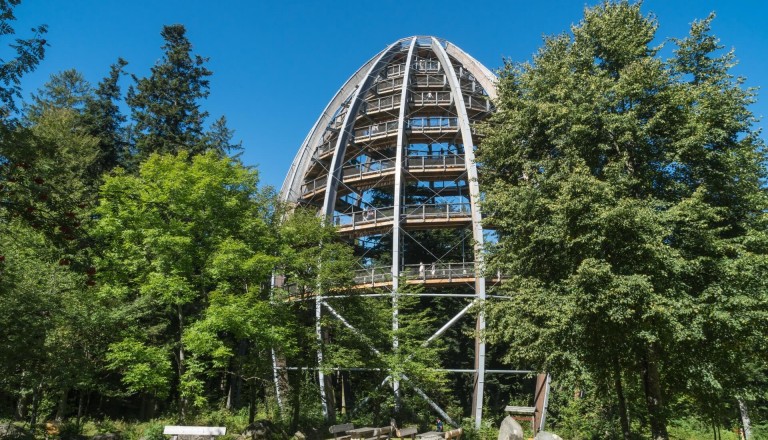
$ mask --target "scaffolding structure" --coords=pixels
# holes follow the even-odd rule
[[[281,190],[281,199],[287,202],[316,208],[318,213],[337,226],[338,234],[355,246],[361,266],[355,276],[356,286],[370,295],[388,298],[392,303],[392,330],[399,327],[398,300],[402,283],[425,285],[421,297],[462,299],[462,307],[448,315],[425,343],[437,338],[462,319],[475,316],[475,337],[470,369],[452,368],[455,372],[473,373],[472,416],[478,428],[481,422],[486,371],[485,342],[481,337],[486,325],[483,313],[472,314],[473,306],[486,300],[486,283],[499,282],[500,276],[485,276],[481,250],[486,237],[481,222],[478,182],[474,151],[482,139],[475,127],[492,113],[496,78],[494,74],[455,45],[436,37],[416,36],[394,42],[363,65],[338,91],[308,134],[293,162]],[[315,302],[316,336],[321,347],[323,340],[321,318],[325,315],[339,320],[354,332],[365,331],[351,325],[329,302],[336,292],[319,292],[311,299]],[[441,407],[415,384],[409,385],[445,419],[451,421]],[[452,231],[439,237],[450,237],[439,246],[427,242],[430,232]],[[323,370],[318,368],[321,395],[325,397]],[[317,354],[317,366],[324,365],[322,348]],[[391,385],[396,397],[400,391],[400,384],[394,381]],[[395,337],[391,346],[396,349],[399,343]]]

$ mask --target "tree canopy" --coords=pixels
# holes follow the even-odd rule
[[[763,325],[768,309],[766,281],[766,174],[764,148],[749,110],[755,94],[728,72],[734,61],[708,32],[713,15],[692,25],[690,36],[677,41],[673,58],[663,61],[653,43],[658,25],[653,17],[642,15],[639,4],[605,2],[585,11],[584,18],[567,33],[547,38],[531,63],[507,63],[500,74],[498,110],[487,128],[487,137],[478,152],[486,198],[484,209],[487,224],[498,232],[498,242],[491,247],[491,266],[510,277],[502,289],[510,299],[490,308],[499,329],[489,337],[509,345],[508,358],[563,377],[586,374],[601,389],[612,389],[624,438],[630,438],[631,419],[647,420],[653,438],[667,438],[666,421],[684,395],[709,415],[751,389],[766,367],[762,354],[766,335]],[[627,408],[627,392],[644,395],[645,407]]]

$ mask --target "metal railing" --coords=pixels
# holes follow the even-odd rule
[[[335,139],[328,141],[321,144],[318,148],[317,152],[317,156],[322,156],[329,153],[334,151],[336,143]]]
[[[412,118],[408,120],[407,128],[414,130],[422,130],[437,129],[454,128],[458,127],[458,117],[419,117],[417,118]]]
[[[394,121],[389,121],[366,126],[360,128],[355,130],[354,135],[356,140],[375,137],[392,133],[394,133],[397,131],[398,123],[395,119]]]
[[[412,264],[404,265],[400,270],[400,276],[407,281],[418,282],[434,281],[451,283],[456,282],[470,282],[476,278],[475,262],[441,262]],[[391,266],[376,266],[363,269],[354,270],[354,283],[358,286],[374,286],[378,284],[390,283],[393,279]],[[275,286],[286,292],[289,298],[314,295],[314,286],[300,286],[284,279]],[[485,275],[486,279],[494,280],[498,282],[503,281],[506,277],[499,273]]]
[[[394,207],[388,207],[386,208],[369,208],[365,210],[348,213],[335,214],[333,217],[333,224],[342,227],[375,226],[381,223],[391,222],[394,218]]]
[[[456,280],[464,280],[468,278],[475,278],[475,266],[474,262],[463,262],[449,263],[435,262],[437,263],[425,264],[423,263],[406,265],[401,268],[400,275],[407,280],[445,280],[449,282]],[[391,267],[385,267],[375,267],[364,269],[356,270],[354,279],[356,284],[370,284],[392,282],[392,272]]]
[[[470,203],[451,203],[406,205],[402,207],[402,214],[408,220],[428,220],[443,219],[447,220],[456,219],[466,219],[471,218],[471,210]],[[333,224],[340,227],[352,227],[353,229],[359,226],[376,226],[380,224],[391,222],[394,218],[394,207],[387,207],[377,208],[371,207],[365,210],[348,213],[338,213],[333,216]]]
[[[401,76],[405,73],[405,66],[404,62],[399,64],[391,65],[387,67],[386,76],[390,78],[394,77]]]
[[[486,97],[481,97],[473,95],[465,94],[464,96],[463,94],[465,105],[469,108],[476,110],[490,111],[491,107],[489,99]]]
[[[390,78],[384,79],[378,82],[375,87],[377,92],[381,93],[393,90],[393,89],[401,87],[403,83],[403,78],[401,75],[400,77]]]
[[[413,85],[420,87],[433,87],[437,86],[441,87],[447,84],[446,80],[445,75],[439,74],[418,74],[413,77]]]
[[[451,93],[446,91],[425,92],[424,91],[420,92],[416,92],[412,94],[412,99],[415,105],[423,106],[426,105],[449,105],[453,102]]]
[[[391,158],[377,160],[364,163],[345,166],[342,171],[343,177],[357,177],[361,178],[370,174],[377,175],[382,173],[395,167],[395,159]]]
[[[478,92],[481,90],[483,90],[480,84],[472,77],[465,77],[467,78],[462,77],[460,80],[460,87],[463,92]]]
[[[438,60],[434,59],[416,59],[412,64],[412,69],[419,72],[436,72],[440,71],[441,64]]]
[[[391,267],[372,267],[374,268],[356,270],[354,279],[356,284],[369,284],[389,282],[392,281]]]
[[[464,168],[464,155],[449,154],[447,155],[425,156],[411,156],[406,159],[406,166],[412,171],[446,170],[450,168]],[[389,172],[394,171],[396,163],[394,158],[388,158],[364,163],[345,166],[342,171],[342,175],[344,180],[351,178],[362,179],[380,176]],[[325,189],[328,181],[328,176],[324,175],[302,185],[302,194],[304,195]]]
[[[301,187],[302,195],[304,195],[323,189],[327,186],[327,175],[322,177],[318,178],[306,183]]]
[[[397,107],[399,107],[401,95],[399,94],[389,96],[367,100],[364,105],[363,113],[373,113],[382,110],[391,110]]]
[[[437,262],[430,264],[416,264],[406,265],[401,269],[401,273],[406,279],[411,280],[419,279],[423,280],[434,279],[449,280],[460,278],[475,278],[475,266],[474,262],[449,262],[447,263]]]
[[[410,118],[407,122],[406,128],[417,131],[439,131],[449,129],[453,130],[458,127],[458,117],[446,117],[436,116],[434,117],[424,117]],[[361,127],[355,130],[354,134],[356,140],[365,139],[397,132],[398,121],[393,120]]]
[[[444,169],[460,167],[464,168],[465,162],[464,155],[450,154],[445,155],[423,156],[408,156],[406,160],[407,168],[411,171],[425,170]]]
[[[442,219],[463,219],[471,217],[471,210],[470,203],[463,203],[424,204],[414,205],[407,205],[403,207],[403,213],[408,220],[419,219],[423,220]]]

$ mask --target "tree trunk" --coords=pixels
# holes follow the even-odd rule
[[[66,389],[61,390],[58,403],[57,410],[55,417],[55,420],[60,422],[65,419],[67,409],[68,389],[64,388]]]
[[[618,359],[614,359],[614,384],[618,402],[618,406],[622,431],[623,440],[629,440],[631,436],[630,427],[625,397],[622,382],[620,364]]]
[[[233,385],[234,379],[234,375],[231,374],[230,368],[228,368],[223,374],[221,382],[222,382],[221,391],[226,391],[226,399],[225,408],[228,410],[232,410],[233,403],[234,397],[234,389]],[[229,365],[231,366],[232,361]]]
[[[336,400],[334,382],[334,374],[328,374],[324,375],[326,395],[327,396],[328,416],[329,422],[333,424],[336,423]]]
[[[38,415],[40,396],[42,386],[42,382],[41,384],[37,386],[33,389],[32,400],[32,409],[30,419],[30,428],[33,434],[35,434]]]
[[[242,375],[238,360],[242,360],[247,353],[248,343],[244,340],[238,341],[237,358],[231,359],[228,377],[227,398],[226,407],[228,410],[237,409],[241,406]]]
[[[148,401],[147,403],[148,397],[147,395],[142,393],[140,403],[139,420],[144,421],[148,420],[147,413]]]
[[[348,413],[347,409],[350,408],[350,395],[348,385],[348,372],[339,371],[339,378],[341,393],[341,413],[343,417]]]
[[[290,370],[287,374],[289,381],[292,405],[292,412],[290,428],[290,432],[296,432],[298,428],[300,413],[301,415],[301,401],[300,396],[302,379],[301,381],[302,370],[296,371],[291,374]]]
[[[146,415],[147,419],[145,420],[150,420],[154,419],[158,409],[158,401],[154,393],[146,397]]]
[[[740,412],[742,426],[745,440],[752,440],[751,428],[751,424],[748,413],[748,409],[746,404],[743,399],[738,399],[738,403]]]
[[[84,405],[84,393],[81,389],[78,393],[78,407],[76,421],[76,426],[78,427],[78,431],[81,426],[81,420],[83,415]]]
[[[17,420],[26,420],[28,415],[29,395],[25,393],[19,396],[16,407],[16,416]]]
[[[321,389],[325,389],[325,395],[328,421],[332,424],[334,424],[336,420],[336,407],[335,390],[333,378],[333,374],[329,373],[323,375],[323,379],[324,383]],[[322,329],[323,346],[328,345],[331,343],[328,329]],[[320,364],[318,367],[322,367]]]
[[[253,424],[255,420],[257,402],[256,401],[256,381],[251,379],[249,398],[249,425]]]
[[[646,398],[646,403],[652,437],[653,440],[669,440],[668,433],[666,427],[666,420],[663,403],[656,350],[652,343],[648,348],[644,361],[643,376],[644,389]]]
[[[16,406],[16,416],[17,420],[26,420],[27,416],[29,401],[29,394],[23,391],[24,385],[24,379],[27,373],[26,371],[21,371],[21,382],[19,388],[21,389],[18,400]]]
[[[242,404],[242,396],[243,380],[241,376],[239,370],[238,373],[233,379],[234,385],[233,400],[232,405],[235,410],[239,409]]]

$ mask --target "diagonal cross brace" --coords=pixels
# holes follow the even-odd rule
[[[321,300],[321,304],[346,327],[363,340],[376,355],[383,357],[382,353],[372,345],[368,339],[364,334],[351,324],[337,311],[325,301]],[[447,422],[453,426],[458,426],[439,405],[429,398],[425,392],[411,381],[404,373],[401,377],[408,382],[417,394],[423,399],[444,418]],[[442,335],[470,310],[477,301],[473,301],[458,313],[442,327],[426,340],[422,345],[423,348]],[[380,385],[381,386],[392,379],[391,375],[385,378]],[[413,356],[412,354],[409,359]]]

